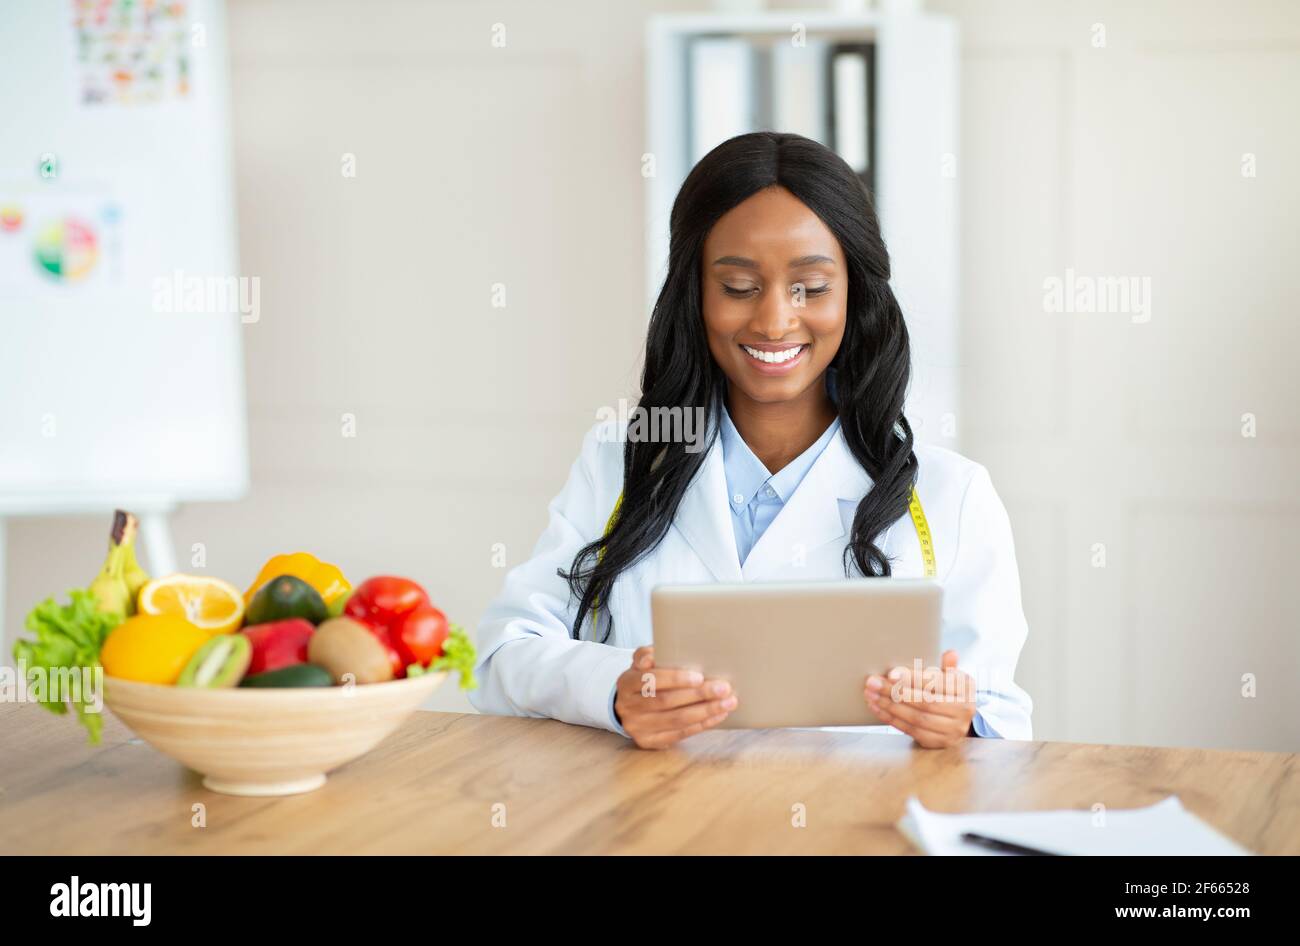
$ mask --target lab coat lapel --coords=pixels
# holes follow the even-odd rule
[[[731,515],[720,437],[716,436],[701,468],[683,496],[673,524],[719,582],[739,583],[742,579]]]
[[[843,508],[848,508],[849,523],[856,504],[871,486],[871,480],[849,451],[841,430],[836,434],[750,552],[742,570],[744,580],[748,581],[774,577],[798,577],[800,568],[810,561],[814,552],[827,544],[845,538],[847,530]],[[827,576],[804,573],[810,579]]]

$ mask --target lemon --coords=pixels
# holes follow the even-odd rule
[[[133,681],[169,685],[174,684],[190,659],[213,635],[175,614],[148,615],[138,614],[117,626],[109,635],[100,653],[100,662],[107,676]]]
[[[244,615],[245,605],[244,598],[234,586],[217,578],[182,574],[173,574],[149,581],[140,591],[137,606],[140,613],[152,615],[175,614],[212,635],[232,632],[239,628]]]

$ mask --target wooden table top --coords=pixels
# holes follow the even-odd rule
[[[1300,854],[1300,755],[971,739],[950,751],[921,750],[903,735],[784,730],[709,732],[666,752],[639,751],[615,734],[544,720],[420,712],[368,755],[331,774],[326,786],[310,794],[278,798],[241,798],[208,792],[195,774],[137,740],[110,714],[105,714],[103,745],[88,748],[81,727],[31,704],[0,704],[0,853],[92,854],[345,853],[649,853],[858,854],[915,853],[895,826],[913,793],[931,810],[947,812],[1143,806],[1177,793],[1187,808],[1253,852]],[[197,804],[207,825],[195,827]],[[792,824],[802,809],[805,827]]]

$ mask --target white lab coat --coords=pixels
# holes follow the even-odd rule
[[[611,711],[616,678],[629,668],[634,648],[653,643],[649,592],[658,584],[681,583],[844,579],[843,557],[855,508],[872,484],[838,432],[754,547],[742,567],[738,561],[719,437],[683,498],[671,528],[657,549],[618,579],[607,603],[614,627],[607,644],[570,639],[576,609],[558,569],[568,571],[579,548],[601,535],[622,488],[623,445],[619,427],[612,421],[593,426],[560,494],[549,505],[549,523],[529,560],[512,569],[478,628],[478,689],[470,692],[471,702],[484,713],[556,718],[571,723],[622,731]],[[917,489],[934,539],[938,581],[944,586],[942,648],[957,650],[960,669],[977,678],[977,728],[982,735],[1030,739],[1031,700],[1013,681],[1014,668],[1027,634],[1009,519],[984,467],[946,449],[919,445]],[[895,577],[924,577],[924,565],[912,518],[904,514],[886,532],[882,549],[891,560]]]

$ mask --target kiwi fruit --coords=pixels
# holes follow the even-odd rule
[[[327,669],[336,683],[343,684],[347,675],[351,674],[351,681],[360,684],[385,682],[393,679],[393,669],[386,648],[365,626],[350,618],[338,617],[322,623],[310,639],[308,646],[308,658],[311,663]]]
[[[237,686],[249,667],[252,657],[252,646],[248,638],[241,634],[217,634],[200,647],[181,672],[176,684],[180,687],[209,688],[225,688]]]

